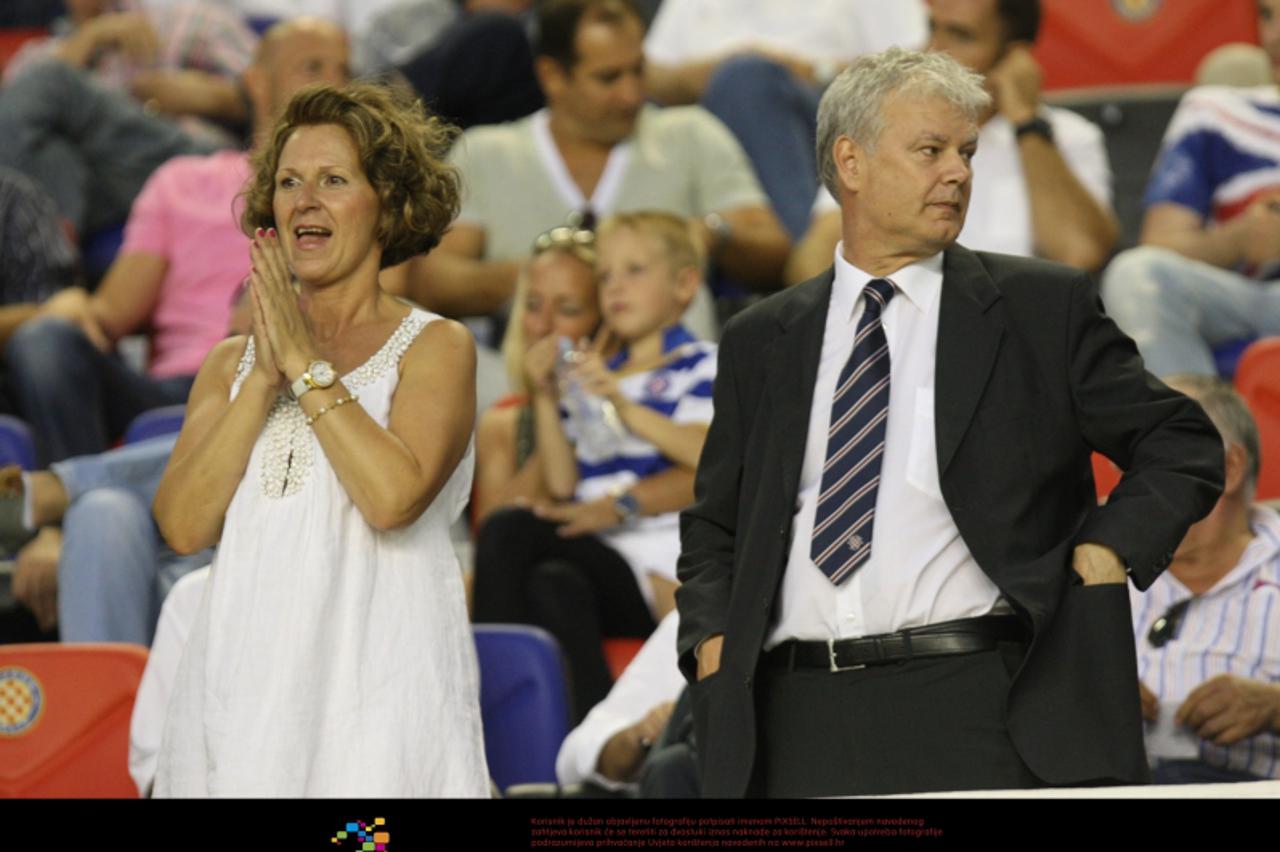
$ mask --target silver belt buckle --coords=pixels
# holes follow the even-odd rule
[[[829,672],[834,673],[866,669],[866,664],[860,664],[842,667],[837,664],[834,645],[835,639],[827,639],[829,662]]]

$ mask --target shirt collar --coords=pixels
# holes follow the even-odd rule
[[[1251,575],[1256,569],[1276,559],[1280,554],[1280,515],[1271,509],[1260,506],[1255,506],[1250,509],[1249,526],[1255,537],[1246,548],[1237,565],[1215,584],[1206,594],[1210,594],[1229,587]]]
[[[1246,580],[1258,569],[1280,557],[1280,515],[1268,508],[1255,505],[1250,509],[1249,526],[1255,536],[1245,549],[1236,565],[1198,597],[1205,597],[1220,594]],[[1184,595],[1191,598],[1191,593],[1181,581],[1169,573],[1169,578]]]
[[[905,296],[907,301],[922,313],[929,313],[939,296],[943,277],[943,253],[939,252],[930,257],[904,267],[885,277],[893,282],[898,295]],[[851,319],[865,285],[877,277],[855,266],[845,259],[842,252],[842,243],[838,243],[835,250],[835,278],[833,283],[831,309],[846,320]]]
[[[663,330],[662,343],[662,353],[666,354],[680,347],[697,341],[696,337],[685,327],[679,322]],[[629,356],[629,346],[625,346],[606,363],[610,370],[616,370],[624,364]]]

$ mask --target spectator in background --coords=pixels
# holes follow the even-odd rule
[[[3,70],[6,85],[44,60],[55,60],[91,73],[95,82],[113,90],[131,95],[154,111],[176,117],[191,116],[209,119],[226,126],[241,127],[249,120],[249,107],[239,87],[239,79],[251,62],[258,38],[240,16],[213,3],[188,0],[163,7],[149,7],[133,0],[65,0],[68,14],[53,24],[51,37],[28,41]]]
[[[438,114],[463,128],[520,119],[545,105],[533,69],[532,50],[525,26],[534,6],[532,0],[398,0],[371,19],[367,34],[357,42],[357,67],[362,74],[396,70],[409,80],[430,108]]]
[[[13,331],[37,312],[37,303],[75,282],[79,276],[79,256],[59,223],[57,211],[52,199],[33,181],[20,173],[0,166],[0,347],[4,346]]]
[[[549,0],[540,13],[535,69],[547,99],[547,108],[509,125],[473,128],[455,146],[452,157],[465,179],[462,213],[437,250],[410,263],[411,295],[429,308],[451,316],[477,317],[491,314],[509,304],[520,267],[534,237],[574,213],[597,217],[634,209],[666,210],[691,220],[703,248],[726,274],[760,289],[771,289],[779,282],[790,245],[738,143],[716,119],[697,107],[663,109],[643,104],[643,23],[631,0]]]
[[[62,291],[43,305],[39,316],[17,329],[7,347],[8,371],[20,412],[31,422],[46,462],[105,450],[134,416],[146,409],[184,401],[203,357],[226,333],[234,293],[248,271],[247,242],[236,221],[233,205],[250,172],[246,152],[225,151],[201,157],[182,157],[164,165],[148,181],[131,212],[122,249],[93,295],[75,287]],[[312,19],[298,19],[269,30],[245,79],[259,133],[268,133],[274,117],[297,89],[311,82],[343,83],[347,77],[347,42],[335,25]],[[153,342],[148,375],[134,373],[112,354],[112,346],[121,336],[146,328]]]
[[[575,398],[562,395],[550,346],[541,358],[525,359],[533,395],[535,435],[547,491],[561,504],[503,510],[492,514],[477,536],[473,615],[477,622],[532,623],[545,628],[560,641],[568,660],[577,720],[608,693],[612,680],[599,645],[604,636],[646,637],[673,605],[675,563],[679,553],[677,511],[692,502],[692,475],[711,414],[711,387],[715,372],[715,345],[695,340],[679,320],[700,283],[701,258],[687,221],[670,213],[624,213],[606,222],[600,233],[601,307],[605,323],[593,346],[575,365],[573,377],[586,392],[608,402],[600,417],[615,424],[608,439],[599,436],[600,419],[592,421]],[[612,336],[623,348],[606,360]]]
[[[34,536],[17,554],[12,587],[16,601],[32,611],[40,628],[47,632],[58,626],[61,640],[75,642],[128,642],[149,646],[161,603],[176,580],[186,573],[210,562],[211,550],[184,557],[173,552],[160,538],[151,514],[151,503],[174,443],[174,437],[161,437],[97,454],[58,461],[48,470],[24,474],[12,467],[0,470],[0,501],[18,506],[17,512],[6,508],[3,533],[7,541]]]
[[[808,225],[818,179],[815,152],[815,127],[818,101],[825,86],[855,57],[892,46],[917,47],[925,40],[924,14],[920,0],[822,0],[805,3],[802,11],[787,3],[744,3],[739,0],[663,0],[645,42],[645,78],[649,94],[662,105],[699,103],[727,125],[744,147],[780,219],[794,239],[802,237]]]
[[[1149,370],[1158,376],[1182,373],[1213,375],[1217,372],[1211,348],[1227,342],[1280,333],[1280,187],[1280,4],[1280,0],[1257,0],[1260,41],[1270,57],[1273,83],[1249,88],[1205,86],[1192,89],[1183,98],[1170,123],[1146,192],[1141,246],[1117,256],[1107,270],[1102,287],[1103,300],[1115,321],[1137,344]]]
[[[556,776],[561,786],[588,783],[616,792],[635,792],[660,798],[698,798],[696,762],[686,742],[671,742],[669,754],[656,754],[685,685],[677,664],[676,643],[679,616],[673,609],[661,621],[606,696],[564,740],[556,759]],[[665,783],[656,790],[640,784],[642,775],[655,759],[667,765],[660,773]],[[668,783],[672,777],[683,781],[683,785]]]
[[[965,66],[983,75],[994,104],[982,123],[973,169],[976,176],[966,221],[957,242],[972,249],[1043,258],[1093,271],[1100,269],[1112,253],[1120,228],[1111,206],[1111,176],[1102,130],[1074,112],[1047,106],[1041,100],[1039,68],[1030,50],[1039,30],[1040,0],[929,0],[930,50],[945,51]],[[788,264],[787,281],[792,284],[808,279],[831,265],[835,246],[840,237],[840,214],[834,199],[822,188],[815,203],[814,222]]]
[[[100,453],[57,461],[46,470],[24,472],[15,465],[0,468],[0,546],[5,557],[14,559],[13,591],[17,602],[32,612],[38,627],[46,633],[58,626],[62,641],[149,643],[159,608],[177,578],[210,560],[211,550],[188,556],[178,555],[162,540],[151,513],[152,500],[175,441],[173,437],[157,437]],[[250,323],[247,290],[238,296],[228,329],[229,335],[248,334]]]
[[[32,176],[55,201],[59,212],[77,236],[120,225],[150,173],[171,157],[187,154],[205,154],[234,143],[235,138],[194,116],[204,115],[242,125],[249,111],[238,79],[252,58],[256,37],[236,19],[213,7],[184,4],[149,18],[135,12],[117,12],[104,0],[80,0],[72,7],[79,25],[71,35],[37,44],[17,59],[0,94],[0,164]],[[155,56],[155,64],[143,63],[142,56]],[[176,123],[169,116],[187,116]]]
[[[1221,434],[1225,447],[1225,488],[1210,514],[1190,527],[1168,567],[1143,595],[1130,588],[1143,714],[1147,721],[1147,747],[1154,783],[1205,783],[1280,778],[1280,517],[1272,509],[1252,505],[1260,462],[1258,429],[1244,401],[1229,385],[1211,377],[1185,375],[1171,377],[1169,385],[1199,402]]]
[[[577,344],[594,336],[601,320],[597,288],[594,232],[559,226],[538,238],[533,254],[518,279],[511,317],[501,349],[511,387],[522,389],[482,413],[477,428],[476,443],[477,461],[471,508],[478,527],[495,510],[514,503],[538,503],[549,499],[534,433],[532,395],[525,372],[526,358],[536,363],[555,359],[560,339],[565,338]]]
[[[9,169],[0,168],[0,261],[0,304],[39,302],[75,281],[79,272],[79,256],[59,224],[56,209],[51,198],[26,176]]]

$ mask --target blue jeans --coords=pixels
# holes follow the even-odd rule
[[[163,541],[151,515],[151,504],[177,436],[164,436],[95,455],[64,460],[50,467],[65,487],[70,503],[63,522],[63,543],[59,566],[59,621],[62,640],[74,642],[130,642],[149,646],[164,597],[180,577],[211,562],[212,549],[188,556],[177,555]]]
[[[145,113],[141,105],[127,96],[96,85],[85,72],[53,59],[28,67],[0,91],[0,164],[16,169],[37,180],[54,199],[60,212],[83,234],[122,223],[147,178],[161,164],[176,155],[211,153],[215,146],[189,136],[171,121]]]
[[[37,444],[37,452],[44,463],[106,451],[134,417],[151,408],[185,402],[195,377],[180,377],[157,380],[133,371],[115,357],[98,350],[79,329],[66,320],[46,316],[23,324],[12,336],[6,350],[12,391],[21,415],[30,422]]]
[[[710,77],[702,98],[702,105],[728,126],[745,150],[776,213],[793,240],[798,240],[806,232],[818,185],[815,145],[817,108],[821,93],[817,88],[797,79],[783,66],[759,56],[737,56],[722,62]]]
[[[1102,284],[1102,297],[1108,314],[1136,343],[1149,371],[1160,377],[1182,373],[1217,375],[1212,348],[1232,341],[1280,333],[1280,282],[1262,282],[1157,247],[1140,247],[1119,254],[1107,268]]]

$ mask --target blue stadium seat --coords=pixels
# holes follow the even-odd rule
[[[1224,378],[1229,380],[1236,375],[1238,365],[1246,349],[1254,342],[1256,338],[1248,338],[1228,342],[1213,348],[1213,356],[1218,374]]]
[[[22,420],[14,416],[0,414],[0,465],[16,464],[24,470],[34,470],[36,466],[34,444],[29,426]]]
[[[175,404],[146,411],[134,418],[127,428],[123,438],[123,444],[132,444],[143,440],[179,432],[183,424],[185,412],[185,404]]]
[[[555,782],[555,762],[560,746],[569,731],[568,700],[560,649],[555,639],[541,629],[523,625],[485,625],[474,626],[481,681],[481,702],[486,752],[490,775],[501,790],[516,784]]]

